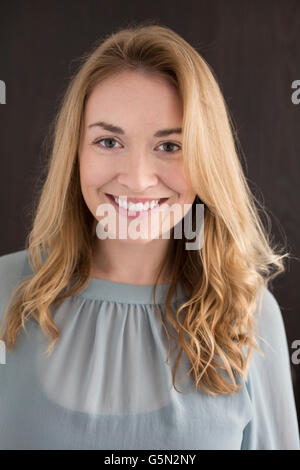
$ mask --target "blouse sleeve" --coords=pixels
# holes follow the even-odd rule
[[[241,450],[300,450],[299,432],[291,372],[289,353],[286,334],[282,315],[278,304],[274,296],[268,289],[264,288],[261,311],[258,316],[258,333],[265,340],[257,339],[259,345],[264,354],[264,357],[253,349],[253,359],[251,359],[246,385],[253,407],[253,416],[244,429]]]
[[[0,325],[3,315],[4,311],[10,299],[12,294],[19,282],[23,279],[26,267],[27,267],[27,250],[21,250],[19,251],[3,255],[0,256],[0,321]]]

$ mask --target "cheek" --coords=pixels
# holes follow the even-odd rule
[[[182,173],[180,176],[180,180],[179,182],[182,198],[183,198],[185,203],[191,203],[191,205],[194,201],[196,196],[196,194],[190,183],[186,177],[185,176],[183,172]]]
[[[79,167],[80,179],[82,184],[89,184],[93,174],[94,167],[92,159],[90,157],[89,152],[84,151],[80,156],[79,161]]]
[[[113,178],[113,169],[108,166],[98,158],[99,159],[92,158],[92,156],[87,155],[83,155],[80,163],[79,168],[81,184],[85,186],[89,186],[99,188],[108,181]]]
[[[80,180],[82,185],[89,185],[90,183],[91,176],[91,172],[88,165],[83,161],[81,161],[79,166]]]
[[[178,193],[181,197],[186,196],[191,198],[193,191],[185,175],[184,170],[183,160],[181,159],[177,161],[172,165],[170,165],[164,175],[169,186],[171,188]]]
[[[171,171],[167,174],[165,176],[165,184],[166,184],[175,192],[176,192],[181,199],[188,199],[190,203],[191,198],[193,201],[195,197],[194,193],[195,194],[193,190],[186,180],[184,176],[183,172],[176,170],[178,171]]]
[[[187,202],[192,204],[194,201],[197,195],[193,188],[189,186],[186,186],[184,194],[184,198]]]

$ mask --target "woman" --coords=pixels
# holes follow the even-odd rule
[[[278,303],[268,288],[269,281],[284,270],[282,259],[289,254],[275,254],[261,223],[237,155],[225,102],[209,66],[187,42],[170,29],[156,25],[141,25],[116,32],[95,48],[84,60],[71,82],[57,117],[52,155],[25,250],[0,257],[1,283],[2,338],[7,349],[6,363],[1,365],[0,426],[0,448],[7,449],[299,449],[298,427],[284,326]],[[194,235],[204,227],[204,243],[197,249],[187,249],[188,234],[177,237],[174,230],[190,216]],[[204,225],[198,223],[197,206],[204,207]]]

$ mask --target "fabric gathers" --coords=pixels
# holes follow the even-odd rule
[[[66,299],[51,313],[61,334],[49,357],[45,354],[49,341],[35,321],[26,322],[27,335],[22,329],[11,352],[6,354],[6,363],[0,365],[0,449],[89,449],[124,450],[247,449],[299,449],[299,434],[286,337],[283,321],[277,301],[269,290],[265,289],[259,321],[259,333],[270,345],[259,343],[265,354],[264,358],[254,350],[247,382],[239,379],[242,389],[235,394],[211,396],[200,389],[196,390],[191,376],[187,376],[190,365],[186,356],[182,354],[175,380],[176,386],[182,393],[175,391],[172,382],[172,371],[180,349],[172,340],[169,359],[166,363],[169,345],[165,330],[154,307],[153,286],[126,284],[92,278],[86,288],[76,295]],[[0,257],[0,320],[12,292],[20,280],[30,273],[26,249]],[[162,284],[157,287],[156,302],[160,314],[164,319],[164,306],[169,284]],[[172,309],[187,299],[182,288],[179,284],[176,295],[172,300]]]

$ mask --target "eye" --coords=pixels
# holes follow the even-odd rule
[[[177,151],[181,149],[181,147],[179,145],[172,142],[165,142],[161,144],[160,144],[158,148],[162,146],[169,146],[166,148],[170,148],[170,146],[172,147],[176,146],[174,147],[178,147],[178,150]],[[172,151],[168,151],[165,153],[174,153],[174,151],[170,150]]]
[[[92,143],[98,146],[100,142],[105,141],[110,141],[117,142],[114,138],[110,137],[106,138],[102,138],[95,141]],[[102,147],[109,149],[113,149],[116,147],[108,146],[108,147],[105,145],[100,145]]]
[[[99,143],[105,141],[103,142],[109,141],[114,143],[118,143],[117,140],[111,137],[106,137],[108,138],[104,138],[98,139],[92,143],[95,145],[100,146],[107,149],[113,149],[117,147],[113,145],[106,146]],[[164,142],[157,147],[166,146],[169,150],[171,145],[171,151],[168,150],[164,152],[167,153],[175,153],[175,151],[177,151],[181,149],[181,148],[179,145],[172,142]],[[173,147],[174,149],[174,146],[177,147],[177,150],[172,150]]]

